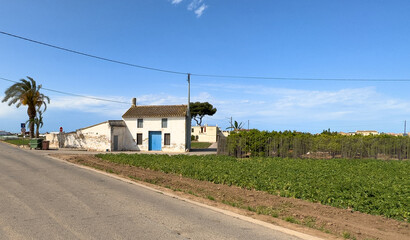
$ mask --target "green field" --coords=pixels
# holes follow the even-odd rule
[[[25,139],[19,138],[21,139],[16,139],[4,140],[4,142],[5,142],[16,145],[28,145],[30,141],[30,139]]]
[[[380,215],[404,221],[410,222],[410,161],[361,160],[357,159],[351,160],[339,159],[325,160],[274,158],[261,158],[239,159],[223,156],[194,156],[178,155],[174,156],[138,154],[133,155],[121,154],[116,155],[108,154],[96,155],[105,160],[170,173],[181,174],[186,177],[218,183],[265,191],[279,196],[298,198],[342,208],[350,208],[354,210],[375,215]]]
[[[213,143],[203,142],[198,142],[192,141],[191,144],[191,148],[194,149],[204,149],[209,148],[209,146]]]

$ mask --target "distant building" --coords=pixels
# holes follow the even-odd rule
[[[196,141],[203,142],[217,142],[218,136],[218,135],[222,135],[226,137],[229,135],[229,131],[221,131],[219,127],[217,126],[211,126],[206,125],[202,126],[192,126],[191,129],[191,136],[194,136]]]
[[[13,135],[9,132],[5,132],[7,131],[0,130],[0,136],[4,136]]]
[[[201,142],[210,142],[214,143],[214,142],[218,141],[218,135],[225,136],[226,138],[229,134],[229,131],[221,131],[221,129],[217,126],[208,126],[207,124],[203,126],[195,126],[191,127],[191,136],[194,136],[196,141]]]
[[[374,130],[357,130],[356,133],[357,134],[365,136],[374,135],[379,135],[379,132]]]
[[[346,136],[351,136],[356,134],[356,132],[339,132],[338,134]]]
[[[405,134],[401,133],[385,133],[386,135],[397,136],[402,136]]]

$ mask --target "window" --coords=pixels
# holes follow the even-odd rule
[[[162,128],[167,128],[167,118],[162,118]]]
[[[138,119],[137,122],[137,128],[143,128],[143,119]]]
[[[192,128],[191,130],[192,134],[194,132],[194,128]]]
[[[164,145],[170,145],[170,133],[165,133],[164,136]]]
[[[142,133],[137,133],[137,145],[142,145]]]

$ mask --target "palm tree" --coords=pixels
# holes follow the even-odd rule
[[[238,123],[237,121],[234,121],[234,123],[231,122],[231,126],[226,129],[231,129],[233,131],[237,131],[242,129],[243,127],[243,122]]]
[[[34,120],[36,116],[37,111],[44,105],[44,112],[47,107],[47,103],[51,103],[49,97],[39,92],[42,86],[43,85],[37,85],[35,80],[32,78],[27,76],[28,80],[22,79],[18,82],[9,87],[5,92],[5,96],[1,102],[7,102],[8,100],[8,105],[16,104],[17,109],[22,105],[27,105],[28,109],[27,108],[27,113],[29,118],[30,130],[30,137],[33,138],[34,136],[34,127],[35,123]]]
[[[44,112],[39,109],[37,110],[38,116],[37,116],[32,120],[34,121],[32,121],[36,128],[35,138],[39,138],[39,130],[43,125],[43,117],[42,115],[43,113]],[[27,119],[26,124],[30,124],[31,123],[29,119],[28,121]]]

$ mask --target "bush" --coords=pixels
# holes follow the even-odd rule
[[[410,159],[410,137],[406,136],[391,136],[386,134],[365,136],[359,135],[348,136],[332,133],[325,132],[321,134],[313,135],[309,133],[292,132],[290,131],[278,132],[274,131],[270,132],[255,130],[248,131],[232,132],[227,141],[227,152],[225,154],[238,157],[251,156],[287,157],[296,158],[363,158],[386,159]]]

